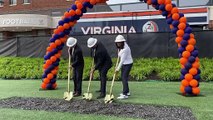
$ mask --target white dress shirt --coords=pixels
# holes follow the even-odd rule
[[[117,68],[116,67],[116,71],[119,71],[121,69],[122,65],[132,64],[133,63],[133,59],[131,53],[131,51],[127,43],[125,41],[124,46],[124,48],[119,51],[118,56],[120,59],[120,61]]]

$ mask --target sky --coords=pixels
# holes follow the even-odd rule
[[[138,2],[140,0],[110,0],[106,2],[108,3],[106,4],[113,4],[126,3]]]

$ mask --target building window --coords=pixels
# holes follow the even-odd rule
[[[0,0],[0,7],[3,7],[4,1],[2,0]]]
[[[17,0],[10,0],[9,3],[11,5],[17,5]]]
[[[23,0],[23,4],[30,4],[30,1],[32,0]]]

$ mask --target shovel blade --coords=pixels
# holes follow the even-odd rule
[[[93,93],[84,93],[83,95],[83,99],[90,100],[91,100],[93,95],[91,94]]]
[[[104,101],[106,103],[112,103],[114,99],[114,95],[106,95]]]
[[[73,92],[64,92],[64,97],[63,97],[66,101],[70,101],[73,97]]]

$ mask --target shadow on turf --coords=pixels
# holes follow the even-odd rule
[[[192,95],[186,94],[188,95],[184,95],[181,93],[176,93],[176,94],[186,97],[206,97],[206,96],[202,94],[196,95]]]

